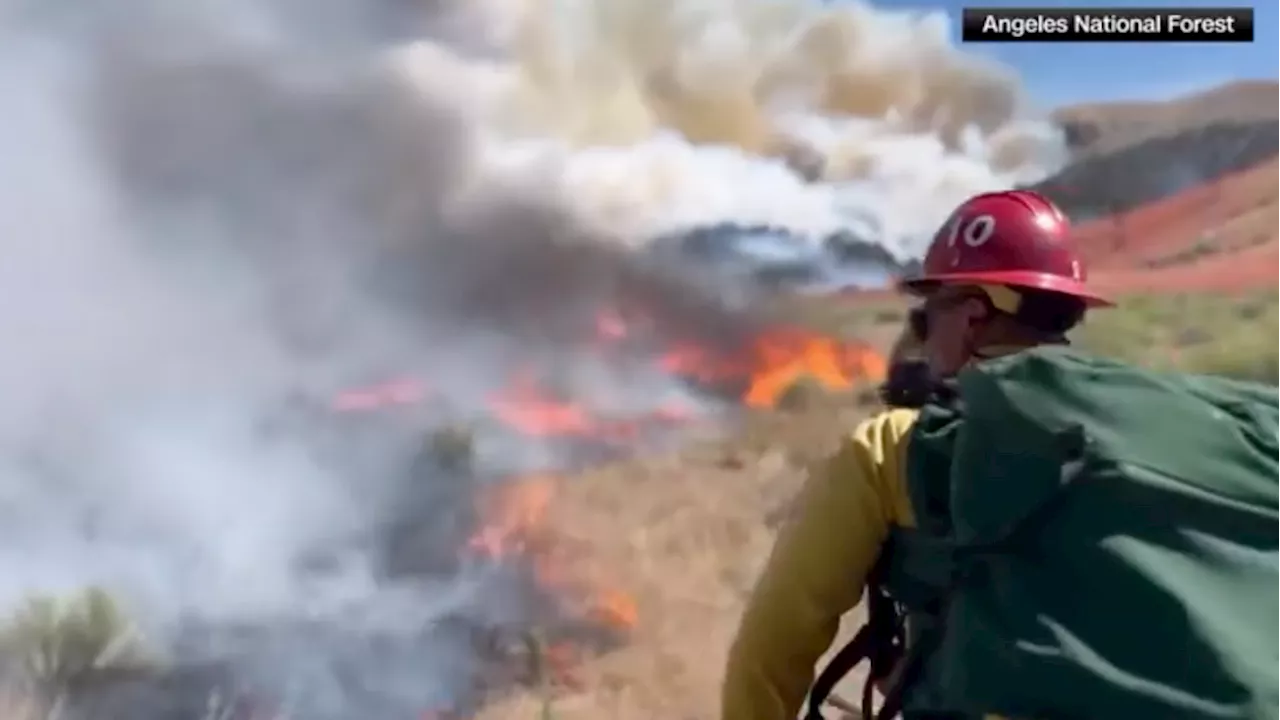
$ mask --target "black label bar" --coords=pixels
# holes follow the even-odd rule
[[[1129,7],[1107,8],[982,8],[964,8],[962,16],[962,41],[967,42],[1252,42],[1254,38],[1254,13],[1252,7],[1173,8]]]

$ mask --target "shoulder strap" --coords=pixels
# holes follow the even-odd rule
[[[889,407],[920,408],[927,403],[932,392],[935,381],[925,361],[912,359],[893,362],[889,367],[886,379],[879,389],[880,400]]]
[[[929,637],[917,638],[910,648],[906,647],[906,610],[889,592],[889,573],[905,537],[896,532],[891,534],[867,580],[867,622],[847,645],[838,652],[818,675],[810,692],[805,720],[824,720],[820,710],[840,680],[865,661],[871,665],[862,695],[862,715],[864,720],[888,720],[899,713],[905,692],[914,682],[920,670],[920,661],[930,645]],[[909,370],[903,365],[898,372],[911,374],[909,387],[882,387],[883,398],[892,404],[895,399],[901,403],[910,394],[911,404],[924,410],[913,429],[913,441],[919,433],[946,433],[962,413],[958,385],[954,379],[941,380],[934,377],[921,365]],[[933,497],[928,487],[917,487],[910,493],[923,527],[941,533],[949,531],[949,522],[942,518],[930,522],[932,506],[941,505],[933,514],[946,514],[947,497]],[[915,474],[938,475],[945,482],[946,475],[941,471],[949,461],[949,456],[915,470]],[[886,682],[885,700],[878,714],[873,712],[872,694],[877,685]],[[903,384],[908,378],[904,375],[896,379]]]
[[[912,408],[919,409],[931,404],[951,405],[958,401],[958,382],[953,378],[939,378],[930,369],[926,361],[917,359],[895,361],[889,366],[886,379],[878,389],[880,400],[890,407]]]
[[[872,693],[877,683],[889,677],[904,654],[905,634],[905,614],[887,592],[882,581],[893,548],[886,545],[871,574],[867,587],[868,622],[856,633],[853,639],[840,650],[819,674],[810,691],[805,720],[824,720],[821,710],[839,681],[864,661],[869,662],[870,670],[862,692],[863,720],[886,720],[897,714],[896,708],[886,714],[887,706],[877,716],[872,714]]]

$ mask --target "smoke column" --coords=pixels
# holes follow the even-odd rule
[[[858,3],[636,0],[602,3],[585,0],[529,0],[495,3],[489,7],[498,44],[512,55],[491,63],[468,63],[472,87],[483,89],[494,166],[517,162],[518,150],[554,159],[563,193],[577,215],[635,245],[670,227],[732,219],[777,224],[816,234],[842,228],[854,217],[867,221],[866,235],[902,256],[914,255],[942,214],[967,194],[1036,179],[1055,168],[1065,157],[1059,131],[1031,115],[1010,72],[950,46],[944,16],[886,12]],[[456,77],[434,49],[407,48],[403,60],[415,73]],[[807,186],[782,160],[798,156],[822,157],[822,182]]]
[[[452,507],[449,493],[413,500],[389,476],[414,455],[416,439],[391,429],[366,447],[348,439],[335,462],[328,431],[302,419],[336,387],[389,372],[425,372],[448,389],[445,407],[472,412],[513,354],[556,353],[563,325],[621,288],[674,305],[681,317],[725,319],[695,286],[634,269],[628,258],[659,232],[726,220],[783,225],[811,238],[858,222],[861,235],[907,258],[953,202],[970,193],[1039,178],[1063,158],[1057,131],[1024,112],[1014,77],[948,46],[943,18],[887,13],[858,3],[746,0],[477,0],[473,3],[333,0],[226,0],[180,3],[115,0],[110,3],[9,2],[0,8],[0,333],[7,341],[0,371],[0,607],[11,608],[26,595],[102,584],[125,598],[147,630],[173,653],[241,654],[244,674],[299,707],[299,718],[399,717],[457,699],[467,680],[469,649],[449,633],[443,618],[511,619],[484,569],[466,568],[427,584],[381,578],[372,547],[391,507],[419,502],[438,514]],[[586,372],[575,387],[587,403],[623,405],[677,390],[660,377],[612,384]],[[242,648],[229,630],[191,641],[192,623],[208,628],[276,628]],[[540,450],[495,443],[486,450],[499,466],[521,465]],[[787,161],[800,155],[821,158],[820,179],[806,182]]]

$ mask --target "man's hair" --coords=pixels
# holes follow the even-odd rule
[[[1012,316],[1019,324],[1038,333],[1050,336],[1064,335],[1081,323],[1085,315],[1087,304],[1080,298],[1046,290],[1018,288],[1021,299],[1017,312]]]

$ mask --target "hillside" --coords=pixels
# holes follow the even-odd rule
[[[1275,157],[1269,160],[1123,213],[1083,223],[1076,229],[1078,241],[1096,272],[1104,274],[1120,271],[1141,272],[1156,275],[1184,266],[1198,267],[1211,260],[1219,265],[1240,254],[1247,254],[1251,261],[1239,263],[1243,272],[1268,272],[1274,283],[1276,263],[1258,263],[1259,253],[1274,252],[1277,236],[1277,199],[1280,194],[1279,165]]]
[[[1061,108],[1053,113],[1054,119],[1066,130],[1069,142],[1078,155],[1112,152],[1145,140],[1221,123],[1245,123],[1275,119],[1280,98],[1280,87],[1275,80],[1245,80],[1231,83],[1166,101],[1120,102],[1075,105]]]
[[[1093,104],[1066,108],[1055,114],[1074,146],[1075,160],[1057,173],[1029,187],[1053,198],[1078,225],[1090,259],[1100,267],[1117,268],[1131,262],[1144,270],[1169,268],[1212,253],[1219,235],[1232,251],[1262,243],[1272,237],[1276,188],[1274,159],[1280,150],[1280,103],[1277,82],[1252,81],[1235,83],[1167,102]],[[828,235],[818,244],[785,228],[727,222],[682,230],[658,239],[649,246],[655,261],[729,280],[746,280],[771,288],[869,287],[911,270],[912,262],[903,264],[850,229]]]
[[[1077,106],[1060,110],[1055,116],[1066,132],[1076,158],[1067,168],[1034,186],[1061,204],[1073,219],[1080,221],[1118,214],[1254,165],[1278,154],[1280,91],[1276,82],[1251,81],[1235,83],[1167,102],[1121,103]]]

